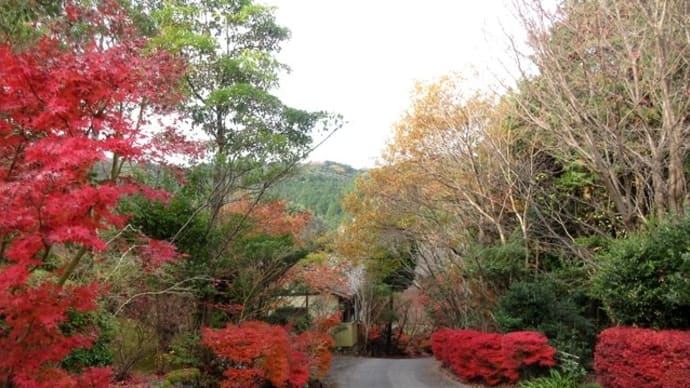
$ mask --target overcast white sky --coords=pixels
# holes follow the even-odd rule
[[[342,114],[346,123],[337,133],[311,155],[311,160],[333,160],[359,168],[372,167],[390,135],[394,124],[410,104],[410,93],[416,80],[432,80],[449,72],[465,71],[474,65],[488,77],[503,67],[496,59],[506,52],[504,29],[517,31],[506,0],[264,0],[260,3],[276,6],[277,21],[292,31],[292,39],[285,43],[278,58],[292,68],[292,73],[283,76],[277,95],[291,106],[311,110],[325,110]]]

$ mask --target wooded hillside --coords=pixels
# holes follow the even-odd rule
[[[294,175],[277,184],[271,193],[277,197],[288,200],[292,208],[299,210],[307,210],[313,213],[313,220],[329,229],[335,229],[342,220],[343,214],[340,203],[344,194],[352,189],[355,178],[363,172],[350,166],[330,161],[324,162],[312,162],[304,164]]]

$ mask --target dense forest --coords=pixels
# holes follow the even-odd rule
[[[353,188],[354,181],[361,171],[340,163],[327,161],[325,162],[310,162],[300,166],[293,175],[277,183],[272,189],[271,194],[279,198],[288,200],[291,208],[300,211],[309,211],[313,214],[312,222],[317,224],[317,228],[323,230],[335,230],[343,220],[343,211],[341,207],[341,202],[345,194]]]
[[[289,387],[319,386],[328,372],[342,319],[356,324],[354,354],[394,356],[435,354],[442,364],[464,380],[492,385],[506,383],[532,387],[605,386],[684,387],[690,375],[690,192],[690,1],[563,0],[554,9],[537,0],[515,0],[515,13],[526,33],[526,40],[512,42],[514,81],[477,89],[458,73],[415,85],[409,109],[402,115],[376,167],[362,172],[334,162],[306,163],[316,135],[338,131],[344,120],[336,113],[293,108],[276,97],[280,76],[288,68],[276,57],[290,30],[278,24],[273,9],[247,0],[107,0],[9,1],[0,5],[0,387],[164,386]],[[332,299],[331,307],[316,309],[315,296]],[[312,305],[293,302],[312,295]]]

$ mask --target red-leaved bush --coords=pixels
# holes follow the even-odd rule
[[[649,329],[621,327],[615,327],[604,330],[599,334],[594,357],[594,366],[598,381],[603,387],[628,387],[665,388],[686,387],[690,382],[690,331],[678,331],[672,330],[660,331]]]
[[[550,367],[555,365],[555,349],[548,345],[548,340],[543,334],[536,332],[514,332],[506,334],[492,333],[487,333],[471,330],[460,330],[442,329],[432,334],[432,350],[436,358],[461,378],[466,381],[480,380],[490,385],[494,385],[504,382],[516,382],[520,377],[520,371],[524,368],[530,366]]]
[[[248,387],[257,386],[265,381],[269,381],[275,386],[285,386],[292,372],[288,358],[291,354],[288,333],[283,327],[256,321],[246,321],[239,325],[228,324],[224,329],[202,329],[202,342],[211,348],[216,354],[225,358],[231,362],[231,366],[223,374],[228,378],[222,382],[222,387]],[[296,372],[301,375],[301,370]]]
[[[335,346],[335,342],[329,332],[341,323],[341,317],[340,312],[332,315],[315,321],[313,330],[307,331],[293,338],[293,346],[305,354],[310,377],[317,378],[321,378],[325,377],[330,368],[332,357],[331,351]]]
[[[335,344],[331,336],[324,331],[318,330],[310,331],[294,336],[289,334],[285,327],[257,321],[247,321],[237,325],[228,324],[224,329],[202,329],[202,342],[216,354],[230,361],[230,366],[224,373],[226,380],[221,382],[221,387],[234,388],[258,387],[269,381],[274,387],[300,387],[305,385],[311,377],[323,378],[329,369],[331,360],[331,349]]]

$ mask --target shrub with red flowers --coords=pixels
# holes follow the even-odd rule
[[[667,388],[687,386],[690,376],[690,331],[662,330],[622,327],[615,327],[604,330],[599,334],[594,359],[594,366],[598,381],[603,387],[650,387]]]
[[[549,367],[555,365],[555,349],[548,345],[548,340],[543,334],[536,332],[514,332],[505,334],[493,333],[487,333],[471,330],[460,330],[442,329],[432,334],[432,350],[436,358],[461,378],[466,381],[482,381],[490,385],[494,385],[504,382],[509,382],[513,383],[519,380],[521,371],[528,367]]]

